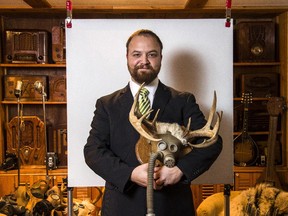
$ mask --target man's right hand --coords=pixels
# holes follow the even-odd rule
[[[131,181],[143,187],[147,187],[148,183],[148,163],[147,163],[140,165],[135,168],[132,172],[131,177]],[[153,181],[153,185],[154,189],[158,189],[158,190],[162,188],[164,186],[162,185],[160,186],[155,184],[155,178]],[[155,167],[154,169],[154,173],[158,171],[159,171],[160,167]],[[154,178],[156,177],[154,174]]]
[[[131,177],[131,181],[143,187],[147,187],[148,179],[147,181],[148,169],[148,163],[147,163],[140,165],[135,168],[132,172]]]

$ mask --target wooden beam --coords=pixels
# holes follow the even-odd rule
[[[203,8],[183,9],[116,9],[112,7],[108,7],[95,8],[91,9],[87,7],[85,8],[73,7],[73,18],[77,19],[82,18],[164,18],[225,18],[225,7],[210,7],[204,6]],[[37,17],[48,18],[53,14],[53,17],[57,18],[66,19],[66,8],[34,8],[26,9],[4,8],[0,8],[0,16],[10,16],[22,18],[22,17],[37,18]],[[238,7],[234,6],[232,10],[232,19],[243,18],[268,18],[277,16],[288,11],[288,7]]]
[[[31,6],[33,8],[51,8],[51,5],[46,1],[48,0],[24,0],[24,2]]]
[[[144,18],[194,18],[201,18],[206,17],[206,13],[210,17],[217,18],[222,17],[225,13],[224,9],[210,9],[206,11],[199,10],[184,10],[180,9],[174,10],[166,9],[168,10],[159,9],[161,10],[149,9],[115,9],[107,7],[108,8],[94,9],[81,9],[74,7],[72,13],[73,11],[73,18],[77,19],[82,18]],[[66,19],[66,9],[53,8],[47,9],[0,9],[0,16],[11,16],[20,18],[24,17],[33,18],[41,17],[42,18],[49,18],[53,13],[53,17]]]
[[[185,7],[185,9],[201,8],[209,1],[207,0],[187,0]]]

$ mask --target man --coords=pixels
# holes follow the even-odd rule
[[[148,163],[140,164],[136,158],[135,145],[140,137],[129,121],[129,112],[133,103],[133,99],[143,81],[149,92],[149,98],[153,111],[149,116],[149,120],[154,118],[156,110],[160,109],[157,121],[187,125],[189,117],[191,117],[191,130],[202,128],[206,122],[203,114],[200,110],[193,95],[189,93],[179,92],[161,83],[158,77],[161,66],[163,45],[158,36],[150,30],[139,30],[132,34],[126,44],[126,52],[127,64],[131,77],[129,84],[124,88],[101,98],[97,101],[89,137],[84,148],[84,152],[86,163],[93,171],[106,180],[102,209],[102,216],[146,216],[146,199],[147,175]],[[210,168],[222,150],[222,140],[219,135],[218,141],[208,148],[196,149],[178,160],[175,167],[169,168],[165,166],[154,169],[154,210],[156,216],[190,216],[195,214],[190,183],[194,179]]]

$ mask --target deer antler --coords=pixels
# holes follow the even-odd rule
[[[161,139],[153,137],[153,136],[146,132],[146,130],[142,127],[144,126],[142,123],[144,120],[146,124],[147,124],[154,129],[156,128],[155,126],[157,117],[159,110],[157,112],[152,122],[147,121],[146,118],[149,114],[153,112],[153,110],[151,109],[146,113],[139,118],[135,115],[137,112],[138,116],[140,116],[138,108],[138,99],[140,92],[141,88],[143,87],[145,83],[143,83],[140,87],[137,93],[134,98],[134,101],[129,114],[129,120],[132,125],[137,131],[137,132],[148,140],[157,142],[161,140]]]
[[[206,125],[202,128],[198,130],[192,131],[189,130],[191,121],[191,118],[189,118],[184,137],[187,140],[197,137],[207,137],[210,139],[205,139],[202,143],[198,144],[192,144],[188,142],[187,144],[192,147],[199,148],[204,148],[209,146],[213,144],[217,141],[218,137],[218,134],[222,117],[223,112],[221,110],[220,115],[217,111],[217,120],[213,129],[211,131],[211,127],[212,121],[216,110],[216,106],[217,100],[216,93],[214,90],[214,97],[213,102]]]

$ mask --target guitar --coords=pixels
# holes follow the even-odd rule
[[[281,188],[281,183],[275,168],[275,149],[277,130],[278,115],[282,113],[285,107],[285,105],[284,98],[280,97],[272,97],[274,98],[270,98],[267,104],[267,109],[270,116],[269,119],[269,133],[267,147],[268,148],[267,155],[267,162],[266,167],[263,172],[262,174],[257,181],[258,183],[262,182],[266,182],[269,183],[278,188]]]
[[[258,147],[256,143],[249,134],[248,131],[248,113],[249,109],[248,108],[250,103],[252,103],[252,93],[243,93],[241,103],[245,104],[244,105],[243,122],[243,126],[242,131],[234,140],[234,164],[237,166],[250,166],[254,164],[257,160],[259,156],[259,151]]]

